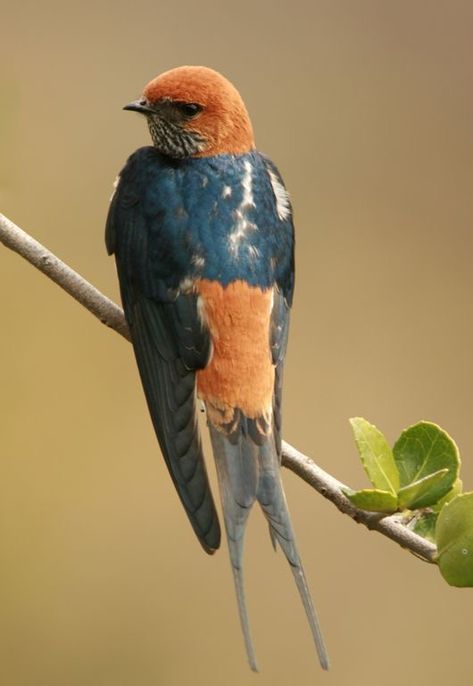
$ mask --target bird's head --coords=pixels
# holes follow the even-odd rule
[[[183,66],[163,73],[147,84],[140,99],[127,105],[124,109],[140,112],[146,116],[154,146],[163,154],[173,158],[204,157],[222,154],[243,154],[254,148],[253,130],[248,113],[239,92],[227,79],[217,72],[209,68],[197,66]]]

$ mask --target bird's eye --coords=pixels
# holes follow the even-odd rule
[[[187,103],[181,102],[183,103],[176,103],[175,105],[182,115],[183,115],[187,118],[193,118],[203,110],[202,106],[196,103]]]

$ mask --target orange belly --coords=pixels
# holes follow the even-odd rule
[[[204,323],[209,329],[213,346],[212,356],[206,368],[197,372],[197,394],[207,405],[209,419],[215,426],[231,423],[237,408],[249,418],[263,417],[270,423],[274,382],[274,367],[271,357],[269,336],[273,294],[271,289],[263,290],[253,287],[242,281],[236,281],[225,287],[215,281],[201,280],[196,283],[196,290],[200,297],[201,315]]]

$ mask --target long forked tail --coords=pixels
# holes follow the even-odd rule
[[[257,492],[257,499],[269,524],[271,539],[278,542],[288,561],[294,577],[308,620],[321,665],[324,670],[329,670],[329,661],[316,610],[313,604],[301,560],[297,547],[280,475],[280,467],[272,441],[266,441],[259,449],[259,480]]]
[[[210,432],[217,469],[230,556],[241,624],[249,663],[253,671],[258,671],[248,618],[243,581],[243,551],[244,535],[248,516],[252,506],[257,499],[269,524],[271,538],[274,544],[277,540],[290,565],[307,616],[322,668],[328,670],[329,662],[316,611],[312,601],[301,560],[297,548],[280,476],[280,465],[272,436],[258,446],[248,435],[240,434],[235,442],[231,442],[226,436],[210,425]]]

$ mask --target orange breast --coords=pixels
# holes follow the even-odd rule
[[[269,331],[273,294],[271,289],[265,290],[250,286],[241,280],[224,287],[216,281],[201,280],[195,284],[200,297],[201,310],[204,323],[209,328],[213,345],[213,354],[207,367],[197,372],[197,386],[198,396],[207,403],[209,419],[215,425],[231,423],[236,409],[240,409],[247,417],[253,419],[263,417],[268,421],[270,417],[274,384],[274,367],[272,363],[269,342]]]

